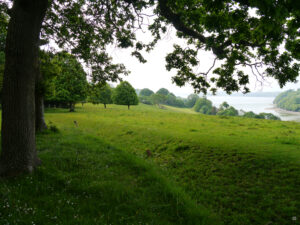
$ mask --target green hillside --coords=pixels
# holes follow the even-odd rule
[[[300,89],[299,89],[295,91],[293,90],[289,90],[281,93],[275,98],[274,103],[275,104],[280,108],[283,109],[290,111],[300,112]]]
[[[52,224],[225,224],[231,225],[254,224],[299,224],[300,202],[300,123],[243,118],[239,117],[211,116],[191,113],[169,107],[160,108],[144,105],[132,106],[129,111],[126,106],[109,105],[105,110],[102,105],[97,106],[86,104],[82,107],[78,106],[76,112],[70,113],[63,109],[51,109],[46,112],[47,122],[58,128],[58,133],[51,131],[38,135],[37,139],[38,147],[43,164],[34,175],[11,180],[2,180],[0,188],[1,199],[0,204],[0,217],[4,224]]]

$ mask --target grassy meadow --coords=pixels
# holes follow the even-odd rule
[[[0,224],[150,224],[206,224],[247,225],[254,224],[271,225],[300,224],[300,123],[231,117],[213,116],[197,114],[190,110],[164,106],[160,108],[144,105],[132,106],[129,111],[126,106],[108,105],[107,110],[101,105],[84,104],[84,106],[78,105],[75,113],[69,113],[67,109],[46,109],[46,121],[53,128],[48,131],[37,135],[37,147],[43,164],[34,174],[8,180],[0,180]],[[55,133],[55,126],[59,131]]]

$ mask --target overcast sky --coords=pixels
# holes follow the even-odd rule
[[[165,68],[165,57],[167,53],[172,52],[174,42],[175,44],[184,44],[183,41],[176,38],[174,30],[171,30],[169,34],[165,36],[163,40],[160,41],[154,50],[147,54],[144,55],[148,62],[144,64],[138,62],[138,60],[130,55],[131,51],[127,49],[122,49],[112,48],[109,50],[111,55],[116,63],[123,63],[132,73],[128,76],[124,77],[124,79],[132,84],[134,88],[138,89],[147,88],[156,91],[162,87],[166,88],[178,96],[185,97],[193,92],[193,88],[189,85],[181,88],[172,83],[171,77],[177,72],[175,70],[168,72]],[[299,84],[290,83],[281,90],[278,84],[274,79],[269,79],[267,84],[266,82],[263,87],[258,83],[256,81],[254,76],[250,73],[250,87],[252,92],[262,91],[266,92],[281,91],[289,89],[293,89],[300,88]],[[213,64],[214,56],[212,53],[203,51],[200,56],[200,64],[199,71],[204,72]],[[149,39],[149,35],[146,33],[138,33],[139,38]]]

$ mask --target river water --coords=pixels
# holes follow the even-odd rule
[[[225,101],[231,106],[239,110],[250,111],[252,111],[257,114],[262,112],[271,113],[275,115],[280,117],[282,121],[295,121],[300,122],[300,113],[298,113],[288,112],[283,110],[277,109],[273,102],[275,98],[276,97],[248,97],[226,96],[208,96],[207,98],[213,102],[213,105],[217,107]]]

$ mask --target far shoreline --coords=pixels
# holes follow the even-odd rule
[[[279,118],[280,117],[282,121],[289,121],[300,122],[300,112],[297,112],[285,110],[278,107],[275,106],[277,105],[273,105],[273,107],[269,108],[266,109],[271,110],[272,110],[279,114]]]
[[[273,105],[275,106],[271,108],[267,108],[273,110],[279,113],[281,113],[293,115],[299,115],[300,117],[300,112],[291,111],[280,108],[275,105]]]

